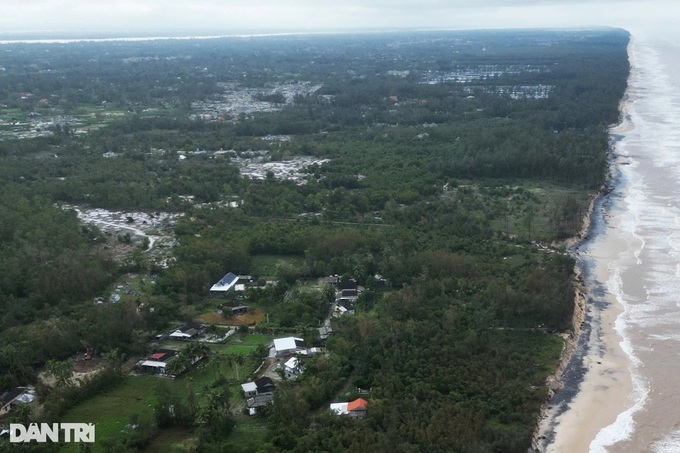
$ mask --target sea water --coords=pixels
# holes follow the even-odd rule
[[[613,191],[600,206],[603,210],[600,230],[595,232],[599,237],[582,245],[581,257],[595,268],[606,269],[591,284],[591,289],[599,285],[611,296],[609,306],[589,308],[588,331],[598,332],[603,318],[592,314],[599,310],[617,310],[612,332],[625,356],[625,367],[632,385],[618,406],[607,400],[608,388],[603,388],[600,400],[617,409],[615,420],[590,432],[578,432],[571,435],[584,436],[590,452],[680,452],[680,42],[656,37],[649,33],[634,33],[629,48],[632,69],[626,96],[625,122],[629,125],[613,138]],[[603,339],[589,333],[585,349],[602,347]],[[613,253],[602,253],[602,247],[608,244],[619,244]],[[598,411],[594,403],[587,411]],[[556,431],[561,430],[558,416]]]
[[[635,451],[680,452],[680,324],[680,45],[675,41],[658,38],[646,33],[633,36],[631,47],[632,76],[629,81],[628,102],[632,103],[628,112],[631,128],[621,136],[615,147],[620,175],[618,194],[625,209],[620,210],[617,234],[627,242],[629,248],[607,264],[611,270],[607,288],[625,310],[616,320],[615,329],[621,337],[621,345],[629,359],[634,391],[630,398],[631,406],[618,417],[615,423],[599,431],[590,446],[590,451]]]

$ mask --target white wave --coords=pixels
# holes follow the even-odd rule
[[[607,452],[608,447],[631,437],[635,429],[634,414],[643,408],[649,392],[648,386],[642,376],[638,373],[637,368],[643,364],[635,353],[635,349],[628,333],[628,323],[631,313],[635,308],[629,302],[623,292],[623,282],[620,268],[616,268],[607,283],[608,292],[613,295],[625,311],[616,318],[614,329],[622,339],[620,346],[629,359],[631,364],[629,368],[633,385],[633,389],[630,399],[634,402],[633,406],[618,415],[614,423],[600,430],[589,446],[589,450],[594,453]]]
[[[639,230],[643,222],[643,216],[641,210],[644,205],[646,199],[644,191],[645,187],[642,181],[638,180],[635,184],[631,186],[627,196],[623,199],[628,208],[628,213],[622,217],[620,228],[623,232],[628,234],[624,236],[628,242],[630,248],[633,249],[635,258],[638,265],[642,264],[641,256],[646,244],[645,238],[640,234]]]
[[[646,337],[650,340],[657,341],[680,341],[680,333],[675,333],[677,334],[651,334]]]
[[[677,193],[680,182],[680,120],[679,74],[670,56],[644,43],[636,42],[633,48],[633,76],[629,82],[629,95],[635,99],[627,113],[634,129],[625,133],[615,146],[616,155],[625,157],[626,166],[620,166],[622,206],[617,214],[620,220],[616,233],[626,240],[629,249],[609,266],[610,272],[607,288],[624,312],[617,317],[614,328],[621,338],[620,346],[628,358],[633,387],[628,408],[618,415],[615,422],[599,431],[590,444],[590,452],[604,452],[617,449],[613,446],[625,440],[649,435],[647,426],[636,427],[637,413],[645,406],[645,417],[677,417],[677,414],[647,414],[658,407],[657,395],[675,387],[673,382],[666,382],[665,376],[674,371],[674,360],[671,369],[653,349],[668,351],[674,345],[662,343],[680,341],[680,214],[680,198]],[[661,433],[653,433],[656,442],[650,445],[650,450],[659,453],[680,452],[680,430],[672,426],[660,428]],[[650,393],[651,382],[655,383],[654,394]],[[674,45],[676,55],[680,47]]]
[[[623,313],[618,316],[615,321],[614,328],[622,339],[620,345],[630,360],[634,367],[638,367],[641,363],[639,359],[635,354],[632,344],[628,335],[628,322],[633,311],[638,312],[644,312],[653,309],[648,306],[633,306],[628,300],[623,291],[623,281],[620,267],[616,268],[607,283],[607,288],[609,292],[617,301],[623,309]]]
[[[604,453],[608,452],[608,447],[625,440],[630,439],[634,431],[635,425],[633,418],[634,414],[643,408],[649,390],[642,380],[634,374],[633,377],[633,398],[636,402],[634,406],[619,414],[615,422],[599,431],[597,435],[590,445],[588,450],[592,453]]]
[[[667,435],[661,440],[656,442],[651,445],[651,448],[654,453],[676,453],[680,451],[680,430],[677,430]]]

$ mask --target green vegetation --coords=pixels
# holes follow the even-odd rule
[[[113,439],[130,428],[131,420],[134,416],[139,422],[150,424],[154,418],[151,410],[155,397],[155,390],[159,384],[159,379],[149,376],[127,377],[123,384],[110,391],[90,399],[65,413],[60,420],[64,422],[81,422],[86,419],[88,423],[94,423],[96,428],[96,436],[100,439]],[[62,451],[78,452],[78,446],[73,444]],[[95,443],[95,450],[104,451],[97,449],[101,444]]]
[[[616,122],[629,68],[626,51],[628,34],[620,30],[384,33],[366,35],[57,44],[6,44],[0,60],[0,238],[0,390],[35,383],[42,407],[13,413],[14,420],[97,422],[97,451],[369,451],[526,452],[546,391],[545,379],[555,368],[574,309],[573,261],[559,242],[577,233],[591,197],[605,183],[609,125]],[[275,402],[253,418],[244,415],[240,385],[258,368],[273,337],[297,335],[326,353],[300,359],[305,372],[277,384]],[[229,323],[216,309],[248,305],[236,335],[221,343],[150,342],[170,329],[200,318]],[[317,330],[329,315],[335,292],[318,281],[329,274],[355,279],[365,289],[351,307],[355,313],[331,319],[332,335],[322,342]],[[177,379],[125,375],[136,361],[158,347],[181,350],[171,368]],[[218,297],[208,289],[228,271],[279,282]],[[328,403],[360,392],[369,401],[366,417],[359,420],[328,414]],[[119,210],[126,224],[84,222],[67,206]],[[97,361],[98,372],[79,385],[73,375]],[[132,216],[135,210],[148,213],[146,224]],[[160,214],[169,212],[181,214],[175,224]],[[39,372],[45,371],[55,382],[42,383]]]

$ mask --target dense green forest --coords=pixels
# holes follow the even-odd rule
[[[234,38],[132,42],[17,43],[0,45],[0,353],[0,392],[29,384],[36,385],[40,406],[10,414],[4,421],[56,421],[99,396],[126,389],[139,378],[126,374],[157,334],[183,322],[201,321],[232,296],[217,300],[208,290],[226,272],[272,279],[279,283],[247,292],[239,301],[266,313],[267,317],[239,334],[299,335],[327,353],[304,359],[304,374],[279,384],[274,402],[253,419],[234,410],[245,371],[252,373],[266,353],[264,345],[244,358],[213,355],[205,372],[158,384],[150,403],[133,417],[144,428],[96,443],[96,451],[154,451],[156,439],[179,431],[177,451],[259,451],[526,452],[547,392],[546,378],[553,372],[571,325],[574,300],[573,262],[560,241],[577,234],[590,197],[605,184],[610,125],[616,123],[629,69],[626,31],[607,29],[592,31],[536,31],[436,32]],[[349,315],[331,319],[332,336],[319,340],[316,330],[328,315],[332,290],[310,290],[321,277],[338,274],[365,287]],[[108,363],[96,376],[79,384],[62,376],[71,357],[84,350]],[[332,416],[327,404],[361,394],[369,401],[365,419]],[[124,224],[83,222],[82,210],[123,213]],[[117,304],[107,300],[120,287],[131,288]],[[44,371],[57,379],[52,385],[40,376]],[[237,374],[225,378],[220,363]],[[143,225],[133,213],[147,213]]]

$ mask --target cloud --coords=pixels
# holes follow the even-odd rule
[[[342,0],[238,0],[3,0],[0,30],[9,31],[58,29],[65,30],[82,30],[131,31],[184,29],[219,31],[226,34],[233,31],[298,30],[317,30],[359,28],[382,28],[399,27],[480,28],[581,26],[650,23],[661,20],[655,16],[676,17],[678,8],[673,0],[643,0],[633,1],[599,0],[460,0]]]

